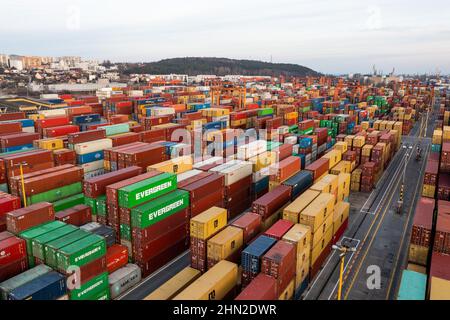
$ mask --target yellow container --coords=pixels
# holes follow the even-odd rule
[[[295,245],[297,249],[297,256],[298,256],[308,248],[311,241],[311,228],[308,226],[300,224],[295,224],[283,237],[282,239]]]
[[[318,197],[309,204],[300,214],[299,223],[310,226],[313,233],[319,228],[330,214],[332,215],[334,207],[335,200],[335,196],[329,193],[321,193]]]
[[[326,232],[324,237],[319,242],[312,250],[311,254],[311,258],[310,263],[311,261],[311,267],[315,263],[320,256],[324,249],[329,245],[332,240],[333,236],[333,226],[331,226]]]
[[[429,249],[430,248],[422,246],[411,244],[410,245],[409,250],[408,261],[419,265],[426,266],[427,264]]]
[[[360,183],[358,182],[351,182],[350,188],[352,192],[359,192],[360,190]]]
[[[338,142],[334,145],[334,149],[336,149],[340,151],[341,151],[342,154],[346,152],[347,152],[347,143],[344,141],[340,141]]]
[[[227,210],[223,208],[216,207],[212,207],[205,211],[194,217],[190,221],[190,233],[191,237],[200,239],[205,240],[209,238],[227,225]]]
[[[289,284],[282,294],[280,295],[278,300],[291,300],[293,297],[295,289],[295,279],[293,279]]]
[[[237,285],[238,277],[238,266],[234,263],[224,260],[222,260],[205,273],[179,294],[172,300],[221,300]]]
[[[227,109],[221,108],[209,108],[205,109],[202,109],[202,115],[206,117],[218,117],[231,114],[229,113],[231,112]]]
[[[449,280],[436,277],[431,277],[430,284],[430,300],[450,300],[450,282]]]
[[[273,190],[281,184],[281,182],[273,181],[269,181],[269,192]]]
[[[236,127],[244,125],[247,123],[247,119],[242,119],[240,120],[235,120],[231,121],[231,125],[232,127]]]
[[[428,185],[424,184],[423,187],[422,196],[432,198],[434,198],[435,192],[436,187],[432,185]]]
[[[166,123],[164,124],[163,124],[152,126],[152,129],[170,128],[173,127],[178,126],[178,124],[172,123]]]
[[[338,186],[338,179],[337,175],[331,174],[327,174],[312,186],[311,187],[310,189],[326,193],[333,193],[337,190]]]
[[[253,172],[257,172],[267,167],[276,162],[276,153],[272,152],[265,152],[261,154],[251,158],[247,160],[253,164]]]
[[[390,130],[393,130],[394,129],[395,121],[388,121],[387,124],[386,128]]]
[[[373,145],[367,144],[362,147],[362,156],[369,157],[371,156],[372,148],[373,150]]]
[[[442,144],[443,135],[443,131],[438,129],[434,130],[432,138],[432,144]]]
[[[310,262],[310,258],[305,261],[297,260],[296,265],[296,269],[295,288],[296,290],[300,287],[303,282],[309,275]],[[307,254],[310,256],[312,250],[308,250],[311,251]]]
[[[323,154],[323,158],[329,159],[329,169],[333,168],[342,158],[342,152],[339,150],[334,149],[324,155]]]
[[[356,136],[353,140],[353,146],[356,147],[360,148],[364,146],[365,144],[365,137],[363,136]]]
[[[426,267],[418,265],[412,263],[408,263],[407,268],[407,270],[413,271],[424,274],[427,274],[426,269]]]
[[[311,242],[311,248],[314,248],[325,235],[326,231],[330,228],[333,228],[334,210],[332,213],[327,216],[324,220],[323,224],[313,232],[312,231]]]
[[[350,205],[349,203],[344,201],[339,201],[335,206],[334,212],[333,215],[333,226],[334,230],[333,233],[335,234],[346,220],[349,216],[350,209]]]
[[[290,221],[294,223],[299,223],[299,214],[315,199],[319,196],[320,192],[309,189],[303,193],[298,197],[290,204],[283,210],[283,219]]]
[[[342,173],[338,175],[338,190],[337,195],[338,193],[338,200],[336,201],[341,201],[349,197],[350,192],[350,188],[351,174],[347,173]]]
[[[55,150],[64,148],[64,143],[62,139],[43,139],[37,141],[38,145],[39,148],[49,150]]]
[[[361,124],[361,128],[364,130],[368,130],[370,127],[370,123],[367,121],[362,121]]]
[[[346,161],[342,160],[335,166],[330,170],[330,174],[337,175],[338,175],[341,173],[350,173],[352,168],[352,164],[350,161]]]
[[[376,130],[380,130],[380,126],[382,121],[380,120],[376,120],[373,124],[373,128]]]
[[[346,139],[344,140],[347,144],[348,148],[352,148],[353,146],[353,139],[356,137],[353,135],[348,135],[344,138]]]
[[[217,234],[207,241],[207,258],[217,262],[221,260],[225,260],[242,248],[243,244],[243,230],[239,228],[232,226],[228,226]]]
[[[181,271],[174,276],[159,287],[149,295],[144,298],[144,300],[170,300],[177,295],[202,275],[200,271],[190,267],[186,267]]]
[[[184,156],[176,158],[146,167],[149,172],[152,169],[162,172],[172,173],[179,174],[188,171],[192,170],[193,166],[193,160],[191,156]]]
[[[285,119],[290,120],[299,118],[298,117],[298,112],[289,112],[291,113],[286,113],[285,115]]]

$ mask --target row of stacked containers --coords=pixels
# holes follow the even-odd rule
[[[215,268],[222,268],[228,276],[240,269],[233,290],[256,286],[259,278],[275,279],[275,297],[289,298],[302,292],[330,252],[331,244],[340,238],[348,224],[348,191],[370,191],[398,147],[404,121],[392,121],[398,114],[381,115],[378,107],[363,103],[350,107],[344,102],[331,104],[320,98],[294,105],[249,105],[245,111],[232,111],[232,107],[224,106],[213,108],[205,102],[185,105],[167,103],[167,97],[131,98],[117,95],[100,103],[94,98],[84,98],[84,104],[72,101],[70,108],[51,110],[27,118],[21,113],[1,114],[1,140],[6,152],[0,155],[2,187],[0,225],[2,231],[0,245],[8,254],[1,258],[0,290],[7,299],[107,299],[116,297],[190,247],[192,267],[205,275]],[[199,146],[223,145],[208,158],[191,156],[196,146],[171,139],[174,130],[187,127],[192,136],[197,128],[202,134],[207,128],[226,138],[215,140],[208,136]],[[233,135],[235,128],[275,129],[282,142],[258,140],[239,146]],[[244,265],[244,248],[251,248],[261,236],[273,244],[259,255],[261,266]],[[195,234],[195,219],[218,212],[223,216],[214,227],[217,233]],[[80,268],[83,276],[71,286],[65,281],[74,266]],[[322,108],[336,114],[320,114]],[[227,291],[222,298],[236,296]],[[185,271],[196,278],[198,272]],[[286,261],[279,261],[279,251]],[[415,110],[406,106],[407,114]],[[251,212],[240,215],[250,207]]]
[[[450,103],[447,92],[436,91],[436,97],[440,103],[435,110],[438,116],[432,138],[431,150],[426,163],[421,197],[419,199],[415,210],[411,237],[409,247],[407,268],[403,272],[398,299],[405,300],[411,299],[416,300],[446,300],[450,298],[450,199],[450,168],[449,164],[450,138],[449,115]]]

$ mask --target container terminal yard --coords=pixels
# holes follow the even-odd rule
[[[44,93],[40,97],[18,96],[0,99],[0,300],[398,300],[450,300],[450,90],[447,85],[413,78],[397,79],[381,84],[369,84],[342,77],[236,77],[232,80],[217,77],[192,84],[157,78],[145,85],[98,89],[94,94]]]

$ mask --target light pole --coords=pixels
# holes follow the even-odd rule
[[[338,251],[340,254],[340,268],[339,279],[338,294],[337,299],[341,301],[343,282],[343,278],[345,259],[347,253],[352,252],[356,252],[356,248],[347,246],[348,245],[334,245],[333,244],[332,249]]]

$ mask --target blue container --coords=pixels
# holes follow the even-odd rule
[[[90,153],[81,155],[77,155],[77,163],[79,164],[83,164],[87,163],[104,159],[104,151],[97,151]]]
[[[270,238],[266,236],[260,236],[254,241],[245,249],[242,251],[241,260],[242,266],[244,271],[249,272],[254,274],[258,274],[261,269],[261,260],[263,256],[277,241],[276,239]]]
[[[258,181],[252,184],[252,189],[254,194],[257,194],[269,188],[269,184],[270,178],[269,176],[266,176],[264,177]]]
[[[300,139],[299,143],[299,147],[302,148],[308,148],[312,146],[313,142],[312,138],[303,138],[301,139]]]
[[[291,201],[295,199],[301,194],[309,188],[313,183],[313,177],[312,172],[308,171],[301,171],[290,178],[281,184],[288,186],[292,187],[291,197]]]
[[[98,114],[89,114],[91,115],[86,115],[74,116],[72,122],[73,124],[77,125],[89,123],[89,124],[94,123],[100,122],[101,118],[102,117]]]
[[[409,270],[403,270],[402,277],[397,299],[398,300],[425,300],[426,291],[427,277],[425,274],[420,273]]]
[[[308,275],[304,281],[303,279],[303,281],[298,288],[295,289],[294,299],[297,300],[299,300],[302,295],[308,287],[309,283],[309,277]]]
[[[2,121],[0,122],[0,126],[3,123],[14,123],[19,122],[21,123],[23,128],[30,127],[34,127],[34,121],[31,119],[17,119],[19,120]]]
[[[8,152],[24,150],[32,149],[33,148],[33,144],[25,144],[27,145],[13,146],[5,148],[2,149],[2,152]]]
[[[227,127],[227,121],[213,121],[215,122],[210,122],[203,125],[204,130],[210,130],[215,129],[219,130],[224,129]]]
[[[54,271],[50,271],[50,272],[38,277],[23,285],[11,291],[8,295],[8,300],[55,300],[60,297],[66,294],[67,289],[66,284],[66,278],[58,272]]]
[[[93,231],[91,232],[104,238],[105,238],[106,243],[107,247],[113,246],[116,240],[115,237],[115,233],[114,229],[108,226],[102,225],[101,226]]]
[[[160,142],[161,145],[165,147],[165,151],[167,155],[171,155],[171,148],[175,145],[179,143],[175,142]]]

